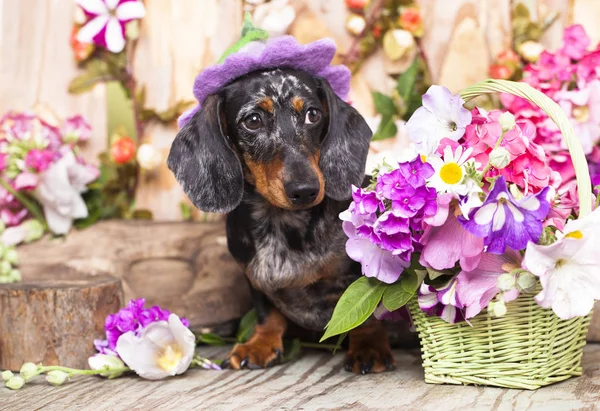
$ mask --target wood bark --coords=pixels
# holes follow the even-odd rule
[[[31,275],[25,282],[0,286],[0,369],[18,370],[24,362],[42,363],[46,365],[60,365],[78,368],[87,368],[87,358],[95,353],[93,339],[104,337],[104,322],[107,315],[118,310],[122,303],[122,289],[120,279],[107,275],[89,276],[59,265],[38,272],[35,276]]]

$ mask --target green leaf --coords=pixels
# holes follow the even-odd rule
[[[416,270],[414,271],[405,271],[401,276],[399,281],[391,286],[387,287],[383,295],[383,304],[388,311],[394,311],[406,305],[417,292],[427,272],[423,270]]]
[[[244,343],[249,340],[253,333],[254,332],[254,328],[257,322],[257,315],[256,310],[253,309],[244,315],[240,321],[237,334],[237,339],[238,343]]]
[[[416,57],[413,62],[407,70],[399,76],[397,81],[396,88],[397,91],[407,105],[413,92],[419,72],[419,59],[420,58]]]
[[[201,334],[197,335],[197,342],[200,343],[213,346],[220,346],[225,345],[227,344],[222,337],[216,334],[212,333],[204,333],[206,334]]]
[[[192,209],[189,205],[184,202],[180,202],[180,209],[182,218],[184,221],[188,221],[192,220]]]
[[[290,341],[284,341],[284,355],[281,362],[288,362],[293,360],[297,358],[301,353],[302,346],[301,345],[301,341],[298,339],[294,339]]]
[[[386,285],[377,280],[368,278],[363,276],[349,286],[339,300],[334,310],[332,317],[326,326],[326,330],[320,342],[332,336],[344,333],[360,325],[369,318],[374,311],[380,301],[386,287]]]
[[[433,280],[437,279],[439,277],[447,275],[454,275],[453,271],[447,270],[443,270],[439,271],[432,268],[427,267],[426,270],[430,279]]]
[[[166,110],[160,112],[150,108],[144,108],[140,115],[143,121],[153,120],[157,120],[163,123],[167,123],[171,122],[175,120],[188,108],[195,102],[192,101],[180,100]]]
[[[374,102],[376,112],[382,115],[382,117],[392,117],[397,115],[397,109],[394,102],[392,98],[381,93],[374,91],[372,94]]]
[[[85,72],[73,79],[68,86],[68,92],[75,94],[79,94],[92,89],[96,84],[114,79],[110,72],[108,64],[104,61],[100,59],[92,59],[85,65]]]
[[[348,335],[348,331],[344,333],[340,334],[336,343],[336,345],[334,349],[333,350],[333,354],[335,354],[337,350],[341,349],[342,348],[342,344],[345,339]]]
[[[398,131],[398,130],[393,117],[383,117],[377,129],[372,138],[372,142],[373,141],[383,140],[388,138],[395,137]]]

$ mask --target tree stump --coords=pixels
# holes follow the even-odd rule
[[[87,358],[95,353],[93,339],[104,337],[104,322],[107,315],[118,310],[122,304],[123,295],[121,281],[117,278],[108,275],[88,276],[60,266],[39,273],[37,277],[31,276],[21,283],[0,286],[0,369],[18,370],[24,362],[44,363],[44,365],[61,365],[78,368],[87,368]]]
[[[81,231],[74,231],[64,238],[45,240],[19,247],[20,269],[24,279],[38,278],[51,267],[58,267],[88,275],[106,274],[122,279],[125,302],[133,298],[146,298],[146,305],[158,305],[188,319],[192,329],[213,328],[220,325],[233,323],[252,307],[247,280],[227,250],[224,223],[165,222],[112,220],[101,222]]]

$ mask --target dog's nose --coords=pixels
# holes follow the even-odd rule
[[[320,188],[318,181],[314,182],[292,182],[285,184],[284,188],[287,196],[293,205],[300,206],[308,205],[314,202],[319,194]]]

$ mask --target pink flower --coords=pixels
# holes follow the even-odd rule
[[[480,313],[501,290],[497,285],[499,276],[509,271],[513,268],[517,268],[521,266],[521,256],[518,252],[508,248],[504,254],[496,254],[484,253],[475,268],[470,271],[462,270],[456,278],[457,284],[456,289],[457,299],[461,302],[465,312],[465,318],[468,319],[473,317]],[[512,301],[518,297],[519,293],[516,288],[504,293],[504,302]]]
[[[78,31],[77,38],[78,42],[95,44],[105,48],[114,53],[119,53],[124,49],[126,40],[125,35],[125,26],[128,22],[144,17],[146,11],[143,3],[137,0],[76,0],[76,3],[82,8],[89,18],[88,22]]]
[[[86,141],[90,139],[92,134],[92,129],[90,125],[82,115],[76,115],[65,120],[61,130],[63,135],[63,140],[68,143],[77,142],[81,142]]]
[[[25,165],[33,169],[37,172],[45,171],[58,156],[56,152],[53,152],[49,150],[42,150],[34,149],[29,151],[25,157]]]
[[[586,52],[588,47],[590,44],[590,39],[587,35],[582,25],[573,25],[566,28],[563,35],[564,44],[560,51],[562,53],[574,60],[578,60],[582,58]]]
[[[425,229],[421,242],[423,249],[419,261],[423,266],[441,270],[454,267],[458,260],[462,268],[470,271],[477,266],[482,255],[484,246],[483,238],[476,237],[463,228],[459,222],[456,215],[457,206],[450,202],[453,196],[439,196],[438,201],[438,213],[433,217],[426,220],[429,224]]]
[[[0,208],[0,219],[5,225],[9,227],[19,225],[24,219],[28,213],[26,209],[20,208],[15,210],[8,208]]]
[[[587,84],[580,83],[579,88],[571,91],[563,90],[555,94],[554,98],[569,117],[582,146],[584,150],[585,154],[589,154],[600,139],[600,80],[594,80]]]
[[[15,178],[14,183],[14,187],[17,191],[26,190],[32,190],[37,186],[38,182],[38,175],[28,172],[22,172]]]

